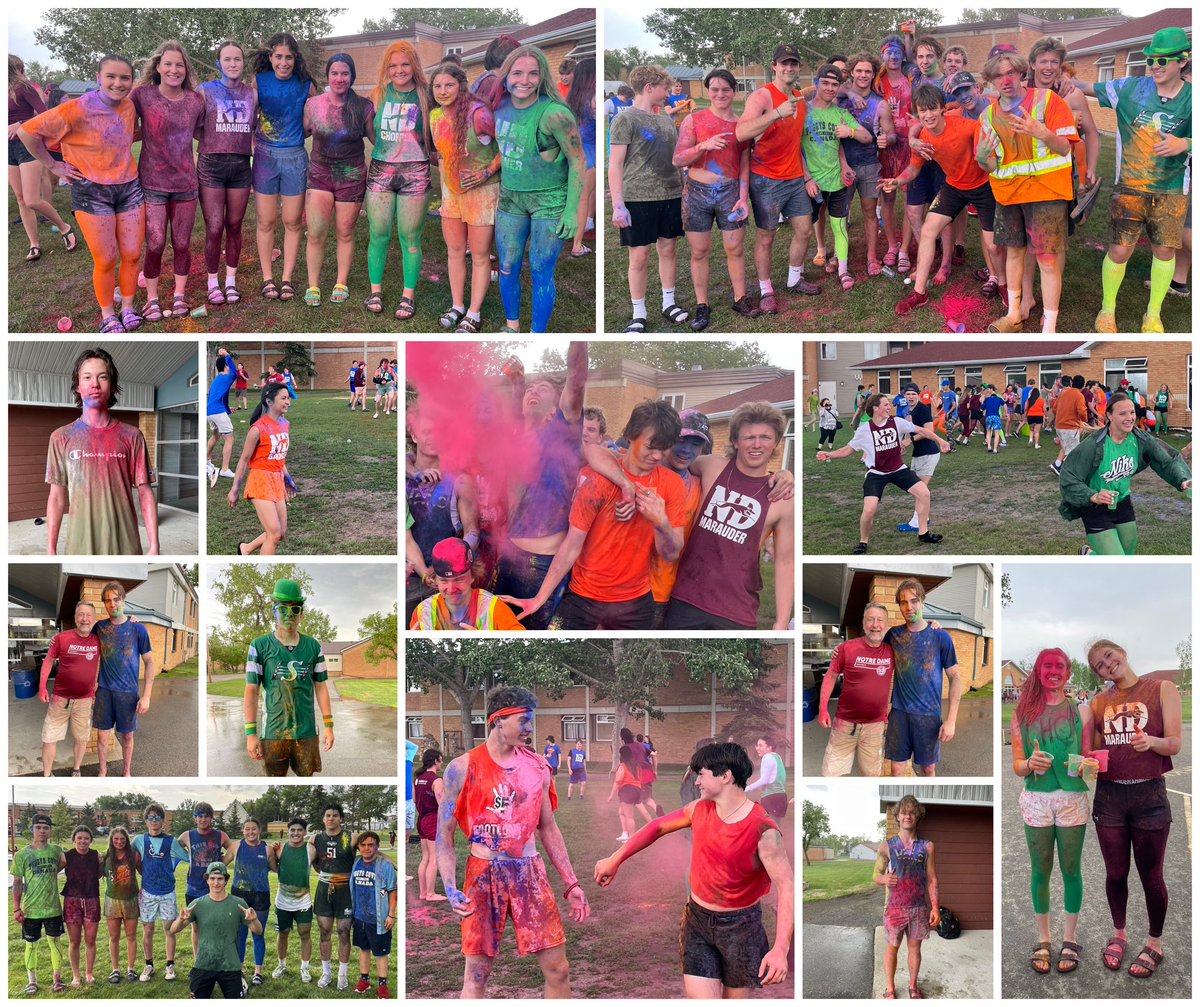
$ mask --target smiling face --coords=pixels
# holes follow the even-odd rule
[[[899,43],[891,42],[881,50],[881,57],[886,67],[890,70],[897,70],[901,67],[904,55],[903,47]]]
[[[96,620],[96,614],[94,608],[90,604],[78,606],[75,613],[74,619],[76,631],[81,635],[86,636],[90,634]]]
[[[902,617],[910,624],[922,621],[924,600],[920,598],[915,590],[909,589],[902,592],[898,603]]]
[[[799,73],[800,65],[798,61],[789,59],[778,63],[773,64],[776,80],[782,83],[786,88],[790,88],[795,81]]]
[[[352,78],[350,67],[345,62],[335,62],[330,65],[327,76],[331,92],[340,97],[345,96],[350,90]]]
[[[548,381],[537,381],[527,387],[522,400],[522,413],[525,418],[532,421],[536,425],[546,420],[554,410],[559,400],[559,394],[555,385]]]
[[[872,421],[877,425],[884,423],[891,414],[892,406],[891,400],[884,396],[876,406],[872,412]]]
[[[1038,675],[1039,681],[1043,688],[1049,691],[1057,691],[1064,688],[1070,676],[1070,669],[1069,664],[1062,654],[1051,652],[1043,655],[1038,667]]]
[[[435,75],[432,86],[434,97],[439,106],[449,106],[457,99],[460,89],[459,81],[454,75],[444,73]]]
[[[1089,652],[1088,659],[1089,665],[1094,673],[1104,681],[1116,683],[1121,680],[1129,669],[1126,652],[1117,647],[1105,644],[1094,648]]]
[[[515,102],[529,104],[533,102],[537,95],[541,80],[540,68],[537,59],[532,56],[523,56],[514,61],[506,79],[506,83],[509,94]]]
[[[726,111],[731,107],[735,94],[734,90],[724,78],[714,77],[710,80],[708,91],[711,107],[722,112]]]
[[[240,80],[244,71],[245,59],[243,52],[238,46],[227,45],[220,51],[218,62],[222,73],[227,80],[236,82]]]
[[[756,742],[755,749],[760,759],[773,750],[772,748],[765,739],[759,738]]]
[[[965,66],[965,58],[961,53],[955,52],[947,52],[943,57],[943,70],[948,75],[961,71]]]
[[[515,748],[523,746],[532,741],[534,729],[533,709],[527,709],[518,714],[514,714],[495,720],[493,729],[497,732],[499,741],[504,745]]]
[[[896,815],[896,821],[900,828],[906,831],[915,831],[919,818],[916,808],[910,804],[906,804],[897,808]]]
[[[871,647],[879,647],[888,629],[888,621],[886,611],[878,607],[870,607],[864,611],[862,625],[865,639]]]
[[[197,826],[197,830],[203,834],[211,831],[213,820],[213,813],[206,810],[204,811],[198,811],[194,812],[193,817]]]
[[[817,82],[817,90],[818,96],[823,103],[831,103],[835,101],[841,83],[835,78],[831,76],[822,78]]]
[[[258,844],[260,838],[261,832],[259,825],[253,821],[248,821],[243,824],[243,837],[248,844],[253,846]]]
[[[119,60],[109,60],[100,67],[97,78],[103,96],[113,103],[118,103],[129,95],[133,85],[133,71],[129,65]]]
[[[1136,409],[1134,403],[1129,400],[1124,400],[1108,408],[1109,426],[1112,432],[1123,436],[1129,434],[1133,429],[1136,423]]]
[[[385,73],[387,78],[398,91],[406,91],[412,88],[414,78],[413,65],[409,56],[403,53],[395,53],[389,61]]]
[[[935,107],[931,109],[920,109],[916,110],[917,117],[923,126],[935,134],[940,133],[944,126],[944,109]],[[917,393],[906,393],[906,399],[909,394],[917,395]],[[910,398],[910,405],[914,404]]]
[[[468,603],[473,584],[473,573],[468,570],[462,574],[452,577],[435,576],[438,590],[448,605],[453,610],[460,610]]]
[[[289,844],[295,847],[303,845],[305,841],[305,827],[297,823],[288,826],[288,834]]]
[[[916,56],[916,62],[923,75],[929,76],[936,64],[937,58],[936,52],[931,46],[925,45],[917,47]]]
[[[706,443],[703,438],[696,435],[689,435],[682,437],[673,445],[667,454],[666,460],[668,465],[676,471],[682,471],[688,468],[702,453]]]
[[[158,67],[159,72],[162,83],[171,88],[178,88],[182,86],[187,76],[187,66],[182,53],[177,50],[167,50],[161,56]]]
[[[276,392],[274,396],[268,399],[267,404],[268,409],[272,415],[276,417],[285,416],[289,410],[290,406],[290,396],[286,388],[281,388]]]
[[[274,47],[271,51],[269,57],[272,68],[276,77],[281,80],[290,78],[294,72],[296,57],[292,49],[284,43]]]
[[[1149,71],[1156,84],[1170,86],[1178,82],[1182,75],[1183,59],[1169,59],[1165,65],[1148,65]]]
[[[1050,87],[1058,77],[1061,69],[1061,59],[1055,51],[1051,50],[1040,53],[1033,62],[1032,66],[1036,86],[1043,88]]]
[[[221,871],[213,871],[208,874],[206,878],[210,895],[215,896],[220,896],[225,890],[227,883],[227,878]]]
[[[702,799],[714,800],[723,793],[726,788],[733,785],[731,772],[725,772],[719,777],[715,776],[710,769],[704,766],[696,776],[696,782]]]
[[[861,91],[869,89],[875,76],[875,72],[873,64],[865,60],[860,60],[851,70],[851,77],[854,87]]]
[[[128,845],[128,836],[122,831],[114,831],[110,837],[110,846],[119,851],[125,850]]]
[[[81,855],[86,854],[90,848],[93,837],[88,831],[78,831],[73,838],[73,844],[75,851]]]

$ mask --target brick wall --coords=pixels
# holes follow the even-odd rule
[[[347,678],[374,679],[388,679],[395,680],[397,676],[397,665],[395,660],[391,658],[384,658],[379,664],[371,664],[366,659],[366,644],[361,644],[344,650],[342,657],[342,675]]]
[[[347,389],[347,378],[351,361],[366,358],[370,366],[366,386],[368,398],[373,396],[375,386],[370,383],[370,377],[381,358],[399,359],[398,343],[373,339],[364,341],[319,341],[316,345],[317,352],[313,356],[317,368],[315,389]],[[261,343],[248,342],[229,342],[222,344],[238,356],[249,372],[251,386],[260,382],[265,366],[280,360],[283,351],[281,343],[267,342],[263,352]],[[297,385],[298,392],[303,393],[307,383]],[[248,393],[248,401],[253,402],[255,397]],[[308,347],[312,352],[312,343],[305,343]]]
[[[653,386],[630,382],[608,384],[596,384],[590,383],[586,386],[584,407],[598,406],[604,410],[609,437],[614,440],[619,439],[634,407],[647,399],[659,399],[659,393]]]
[[[710,432],[713,442],[713,454],[718,456],[725,457],[727,448],[729,444],[729,420],[725,419],[712,422],[710,428]],[[782,465],[783,461],[785,441],[781,440],[772,454],[769,465],[772,471],[778,470]]]
[[[184,629],[175,630],[155,623],[145,623],[146,629],[152,645],[152,651],[160,671],[168,671],[176,667],[198,652],[196,635],[187,633]]]

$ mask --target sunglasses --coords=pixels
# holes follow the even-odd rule
[[[276,611],[282,614],[294,615],[298,615],[302,613],[304,608],[303,604],[282,604],[278,603],[274,606]]]
[[[1146,62],[1149,67],[1165,67],[1171,62],[1180,61],[1186,58],[1180,54],[1175,56],[1157,57],[1147,57]]]
[[[145,820],[148,822],[162,821],[163,820],[162,816],[150,815],[152,816],[146,816]]]

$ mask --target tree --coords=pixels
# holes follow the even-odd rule
[[[226,622],[223,627],[210,627],[210,641],[215,635],[220,643],[241,642],[243,660],[246,646],[254,639],[272,633],[275,625],[271,598],[277,579],[290,579],[297,582],[306,596],[313,591],[313,576],[294,562],[270,565],[239,564],[226,568],[220,580],[213,584],[213,595],[226,610]],[[307,635],[326,641],[336,638],[336,631],[328,615],[321,610],[306,604],[301,630]]]
[[[181,835],[189,831],[192,825],[194,808],[198,802],[192,798],[185,798],[179,802],[178,806],[174,809],[173,823],[176,835]]]
[[[604,70],[606,79],[620,79],[622,70],[627,71],[638,65],[660,65],[672,62],[667,54],[652,54],[635,46],[631,46],[623,49],[606,50],[604,54]]]
[[[1190,695],[1190,683],[1192,664],[1192,637],[1190,632],[1186,639],[1179,642],[1176,647],[1176,652],[1180,665],[1179,686],[1182,693]]]
[[[299,342],[284,342],[283,356],[273,364],[279,373],[286,369],[290,371],[296,384],[308,381],[316,375],[317,369],[316,364],[311,355],[309,345]]]
[[[625,342],[591,341],[589,345],[589,369],[594,370],[618,366],[623,361],[632,361],[666,371],[677,372],[699,368],[705,370],[748,367],[768,366],[770,362],[758,344],[742,341],[703,341]],[[538,369],[549,371],[566,369],[565,351],[556,349],[544,350]]]
[[[1007,573],[1002,573],[1001,578],[1001,602],[1002,608],[1010,607],[1013,603],[1012,589],[1010,575]]]
[[[94,803],[95,811],[113,811],[129,809],[140,811],[150,804],[154,803],[154,799],[148,795],[140,792],[123,792],[116,795],[98,797]]]
[[[226,812],[222,816],[222,821],[221,828],[232,838],[237,839],[241,839],[243,821],[238,810],[238,805],[235,800],[230,805]]]
[[[199,588],[199,567],[197,562],[192,564],[183,566],[183,570],[190,584],[195,588]]]
[[[828,812],[820,805],[804,800],[802,806],[802,845],[806,865],[810,864],[808,853],[810,845],[819,837],[828,832],[829,826],[829,819]]]
[[[1082,662],[1071,659],[1071,684],[1075,689],[1083,688],[1089,692],[1093,692],[1102,686],[1101,680],[1086,662]]]
[[[1120,16],[1122,12],[1120,8],[1048,8],[1046,9],[1023,9],[1019,12],[1046,21],[1057,22],[1096,17]],[[983,23],[1011,19],[1016,12],[1012,9],[1004,8],[964,8],[960,19],[961,23]]]
[[[85,803],[81,811],[79,822],[80,825],[84,825],[95,830],[96,824],[93,805],[90,803]]]
[[[360,638],[369,636],[370,640],[363,655],[369,664],[376,665],[389,658],[394,662],[398,660],[398,609],[395,603],[390,613],[377,612],[369,614],[359,624],[358,631]]]
[[[60,796],[52,807],[50,812],[52,823],[51,842],[61,845],[69,841],[75,826],[75,822],[69,805],[65,796]]]
[[[367,32],[408,28],[419,22],[448,31],[458,31],[485,28],[496,28],[525,25],[525,21],[519,10],[499,8],[455,8],[393,9],[388,16],[378,19],[365,18],[362,31]]]
[[[333,19],[343,9],[296,7],[259,7],[251,5],[217,8],[163,6],[151,8],[51,8],[41,11],[42,23],[34,32],[35,40],[66,66],[68,74],[87,81],[95,77],[100,56],[116,52],[137,61],[149,57],[162,41],[174,38],[182,43],[194,62],[216,78],[214,44],[230,36],[249,46],[261,45],[274,33],[286,30],[298,40],[309,68],[319,73],[324,60],[315,41],[331,34]],[[248,59],[246,73],[252,71]]]
[[[28,79],[35,83],[46,86],[59,82],[66,76],[65,70],[55,67],[49,67],[36,60],[26,62],[25,74]]]

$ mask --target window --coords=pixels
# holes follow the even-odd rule
[[[1117,391],[1121,380],[1126,379],[1145,396],[1148,392],[1148,379],[1147,358],[1113,358],[1104,360],[1104,383],[1111,391]]]
[[[982,384],[983,380],[983,370],[981,365],[971,365],[964,368],[964,384],[978,386]]]
[[[982,598],[982,604],[985,611],[990,609],[991,588],[992,586],[990,580],[985,580],[983,585]]]
[[[419,740],[424,738],[423,717],[406,717],[406,738],[413,740]]]
[[[983,637],[983,666],[985,669],[991,666],[991,648],[992,640],[988,637]]]
[[[602,742],[611,742],[613,734],[615,721],[615,716],[606,714],[597,714],[593,716],[593,741]]]
[[[159,410],[157,414],[158,435],[156,450],[158,474],[157,496],[160,504],[198,514],[199,490],[199,441],[200,431],[197,402]]]
[[[485,718],[481,715],[473,715],[471,721],[473,744],[477,744],[483,742],[486,738]]]
[[[407,686],[407,692],[410,693],[420,694],[424,692],[424,690],[420,684],[410,682]],[[333,655],[325,655],[329,657]]]
[[[898,369],[898,384],[901,389],[908,383],[912,381],[912,372],[911,368]]]
[[[463,46],[454,46],[446,48],[446,55],[459,54],[463,52]]]
[[[788,419],[785,431],[783,447],[784,449],[782,468],[795,473],[795,443],[794,416]]]
[[[1062,367],[1061,362],[1044,362],[1039,365],[1039,387],[1046,389],[1051,388],[1056,380],[1062,376]]]
[[[1115,56],[1105,56],[1097,59],[1095,64],[1097,73],[1097,83],[1100,84],[1111,82],[1115,76]]]
[[[948,380],[952,386],[955,384],[956,376],[955,368],[951,367],[937,368],[936,374],[937,384],[940,389],[942,382]]]
[[[561,719],[562,723],[561,736],[564,742],[573,742],[577,740],[586,740],[586,717],[582,715],[564,715]]]
[[[880,371],[877,376],[878,390],[879,394],[891,395],[892,390],[891,371]]]
[[[678,412],[684,408],[685,394],[681,393],[679,394],[665,395],[661,396],[661,400],[667,402]]]
[[[833,361],[837,360],[837,344],[832,342],[823,342],[819,344],[820,350],[820,360],[826,360]]]
[[[191,388],[194,387],[198,387],[199,383],[199,371],[189,377],[187,383],[187,387]]]
[[[1145,55],[1139,50],[1131,50],[1127,53],[1126,60],[1126,71],[1125,76],[1130,77],[1142,77],[1146,75],[1146,68]]]
[[[884,355],[883,346],[883,342],[865,342],[863,345],[863,360],[872,360]]]
[[[1006,384],[1015,384],[1018,388],[1025,387],[1027,376],[1027,371],[1026,364],[1011,364],[1005,365],[1005,380]]]

